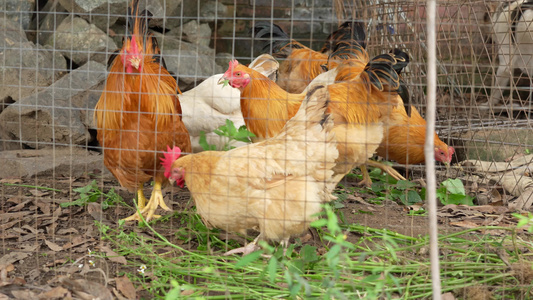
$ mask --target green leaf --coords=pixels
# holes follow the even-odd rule
[[[199,144],[205,152],[206,151],[211,151],[216,150],[216,147],[217,146],[208,144],[207,139],[206,141],[206,136],[204,131],[200,131]]]
[[[249,254],[243,257],[237,262],[235,266],[239,268],[242,267],[243,267],[255,261],[260,257],[263,252],[263,251],[259,250],[261,251],[256,251]]]
[[[223,86],[224,87],[225,87],[229,85],[229,80],[227,79],[223,81],[222,80]]]
[[[271,259],[270,259],[267,267],[269,279],[271,283],[274,283],[276,278],[277,272],[277,268],[278,262],[276,258],[277,257],[271,257]]]
[[[399,180],[396,184],[396,188],[402,190],[406,190],[412,188],[416,186],[416,183],[406,180]]]
[[[422,200],[420,196],[416,191],[410,190],[405,195],[405,193],[400,196],[400,200],[401,200],[403,204],[407,205],[411,205],[420,202],[422,202]]]
[[[327,219],[319,219],[317,220],[316,220],[310,223],[310,226],[316,228],[320,228],[326,226],[328,224]]]
[[[319,260],[320,259],[318,255],[316,253],[317,248],[313,246],[309,245],[304,245],[306,246],[303,246],[300,252],[300,254],[305,262],[314,262]]]
[[[461,180],[459,179],[448,179],[441,183],[441,184],[445,189],[446,187],[447,192],[451,194],[466,195],[464,186]]]
[[[234,137],[236,135],[237,131],[236,127],[235,127],[233,122],[231,120],[227,119],[226,118],[226,122],[227,132],[228,132],[230,136]]]

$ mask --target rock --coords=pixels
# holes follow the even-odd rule
[[[218,73],[223,73],[223,67],[217,65],[214,59],[214,55],[204,55],[195,51],[181,49],[183,50],[169,50],[164,53],[164,58],[169,71],[177,75],[180,83],[183,84],[188,85],[195,82],[199,79],[204,79]]]
[[[30,29],[30,25],[33,13],[35,10],[35,0],[2,0],[0,3],[0,18],[5,16],[6,18],[19,24],[25,30]]]
[[[55,31],[57,26],[68,16],[67,10],[60,5],[58,1],[48,1],[45,6],[38,14],[39,22],[38,26],[37,43],[44,44],[50,37]]]
[[[91,61],[70,73],[39,93],[31,95],[12,104],[0,114],[0,127],[16,141],[33,148],[42,148],[52,144],[85,145],[92,140],[88,129],[91,125],[92,111],[101,92],[101,85],[98,85],[106,78],[106,66]]]
[[[227,6],[223,4],[219,1],[214,0],[210,0],[210,1],[205,2],[202,6],[200,10],[200,16],[202,17],[202,21],[205,22],[214,22],[217,18],[224,17],[228,16],[228,10]]]
[[[470,131],[460,135],[460,137],[457,142],[452,138],[453,142],[458,145],[462,145],[465,150],[466,159],[473,159],[489,161],[505,161],[514,156],[526,153],[531,150],[525,146],[533,144],[533,132],[525,127],[503,128],[498,130],[493,128],[489,129]]]
[[[18,100],[28,96],[38,91],[40,87],[48,86],[58,79],[62,73],[66,70],[66,60],[57,52],[38,46],[27,40],[23,30],[17,23],[5,18],[0,18],[0,70],[2,70],[2,87],[0,90],[0,103],[7,104]]]
[[[197,45],[180,40],[179,38],[168,35],[164,35],[160,33],[152,32],[158,41],[161,48],[163,57],[166,57],[166,52],[169,51],[179,50],[190,51],[198,52],[199,54],[214,57],[215,55],[215,50],[201,45]],[[172,32],[176,33],[176,29]]]
[[[175,28],[176,20],[180,21],[180,18],[175,16],[180,16],[179,4],[181,4],[182,0],[142,0],[139,5],[140,5],[140,12],[144,9],[148,9],[153,15],[152,19],[150,22],[150,27],[158,26],[164,28]],[[173,24],[174,26],[168,26]]]
[[[57,147],[53,148],[33,150],[31,149],[4,151],[0,152],[0,163],[3,167],[0,170],[0,178],[17,177],[26,177],[52,175],[58,177],[64,176],[67,177],[78,177],[88,172],[93,173],[103,172],[106,170],[103,164],[103,155],[77,147]]]
[[[120,15],[127,15],[127,8],[130,4],[130,0],[59,0],[59,3],[68,11],[79,16],[104,31],[116,22]]]
[[[227,69],[230,61],[233,59],[233,55],[229,53],[217,53],[216,56],[215,60],[216,64],[222,67]]]
[[[46,42],[46,45],[49,45],[60,51],[65,56],[69,58],[76,64],[81,65],[91,60],[103,63],[107,62],[108,55],[116,50],[117,46],[112,39],[94,25],[88,23],[83,19],[78,17],[70,16],[63,20],[54,33]]]
[[[181,27],[171,31],[167,34],[176,36],[180,37],[183,33],[186,36],[185,39],[193,44],[197,44],[208,48],[211,41],[211,37],[212,31],[208,24],[198,24],[197,20],[192,20]]]

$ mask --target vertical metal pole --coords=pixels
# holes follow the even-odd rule
[[[427,189],[426,195],[428,204],[428,208],[430,236],[430,250],[431,272],[433,295],[433,299],[437,300],[441,300],[441,288],[439,259],[438,238],[437,215],[435,163],[434,154],[434,140],[436,107],[437,73],[436,65],[437,61],[436,54],[436,0],[427,0],[426,19],[427,17],[427,44],[428,48],[427,85],[427,106],[426,119],[427,123],[426,140],[424,149],[426,161]]]

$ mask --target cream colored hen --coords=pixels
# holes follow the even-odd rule
[[[176,181],[180,186],[186,183],[195,201],[197,210],[207,225],[229,231],[245,234],[248,229],[257,229],[261,234],[251,243],[245,247],[230,251],[225,254],[241,253],[246,254],[256,250],[258,238],[280,241],[286,246],[289,238],[306,230],[316,214],[321,210],[321,204],[335,198],[331,193],[332,169],[339,154],[332,131],[333,123],[326,111],[329,101],[328,90],[319,85],[310,90],[297,113],[275,137],[259,143],[251,144],[225,152],[219,151],[208,151],[179,158],[180,152],[177,147],[166,153],[162,163],[166,170],[165,174],[171,182]]]

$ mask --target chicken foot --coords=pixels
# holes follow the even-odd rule
[[[261,236],[261,234],[259,234],[252,242],[243,247],[234,249],[227,252],[222,255],[227,256],[234,254],[242,253],[243,257],[244,256],[253,252],[260,249],[260,248],[257,244],[258,241]]]
[[[155,182],[152,193],[151,198],[145,206],[144,204],[146,200],[143,195],[141,190],[138,194],[140,193],[138,204],[138,211],[131,216],[123,220],[128,221],[141,221],[141,213],[147,222],[153,218],[154,220],[162,216],[155,214],[155,210],[159,207],[167,211],[172,211],[165,203],[163,199],[160,182]]]
[[[372,160],[368,160],[366,164],[369,166],[375,167],[380,169],[388,174],[392,177],[397,180],[406,180],[406,178],[404,177],[392,167],[382,163]],[[359,184],[361,186],[365,186],[369,187],[372,185],[372,181],[367,170],[366,165],[361,165],[360,168],[362,173],[363,179]]]

